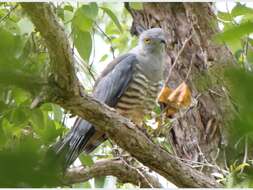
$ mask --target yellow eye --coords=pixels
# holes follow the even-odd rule
[[[144,41],[145,44],[150,44],[151,42],[152,41],[148,38],[144,39]]]

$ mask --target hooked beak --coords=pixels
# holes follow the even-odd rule
[[[166,40],[164,38],[160,38],[160,43],[162,43],[166,45]]]
[[[166,44],[166,41],[163,39],[161,39],[161,43]]]

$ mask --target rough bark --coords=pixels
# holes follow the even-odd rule
[[[62,26],[58,21],[57,17],[55,16],[54,11],[48,4],[38,3],[21,3],[23,9],[34,16],[30,17],[37,29],[39,29],[41,36],[45,39],[45,43],[47,47],[50,58],[50,70],[48,74],[48,84],[50,87],[49,89],[48,86],[44,86],[44,91],[35,100],[35,105],[32,105],[32,107],[36,107],[38,105],[42,102],[47,101],[48,97],[53,98],[52,94],[57,94],[56,97],[66,96],[66,95],[65,93],[71,93],[67,95],[68,97],[72,94],[78,95],[81,91],[80,88],[80,84],[75,74],[75,70],[73,66],[74,61],[70,44]],[[65,94],[59,94],[63,93]]]
[[[96,129],[101,130],[104,132],[122,148],[127,151],[145,165],[158,173],[179,187],[218,187],[220,186],[214,179],[209,177],[185,164],[179,159],[170,154],[153,142],[135,126],[132,122],[120,115],[113,109],[97,101],[88,95],[79,93],[81,91],[79,84],[73,71],[74,69],[74,63],[72,55],[70,53],[70,48],[69,43],[63,30],[49,4],[45,3],[22,3],[22,6],[28,14],[36,27],[46,42],[50,54],[52,69],[52,75],[49,80],[53,79],[46,89],[45,94],[47,94],[47,101],[61,105],[65,109],[85,119],[94,125]],[[61,50],[55,50],[59,48]]]
[[[167,33],[167,70],[164,77],[167,78],[172,65],[177,64],[174,67],[168,82],[169,86],[174,88],[185,80],[191,89],[194,103],[186,112],[178,114],[172,124],[172,129],[169,133],[168,138],[176,155],[182,159],[197,162],[216,164],[217,157],[220,156],[219,151],[226,143],[226,125],[230,120],[231,105],[225,85],[223,81],[222,74],[223,68],[232,65],[234,61],[232,55],[224,45],[219,45],[214,42],[213,37],[218,31],[218,26],[211,3],[144,3],[144,10],[133,10],[126,3],[126,5],[133,18],[133,22],[131,30],[132,33],[138,35],[138,28],[142,27],[146,28],[159,27],[163,28]],[[189,78],[186,77],[188,72],[190,72]],[[213,170],[206,170],[209,173]],[[184,44],[185,40],[188,43]],[[219,162],[220,166],[223,163]]]
[[[124,183],[131,183],[137,186],[139,186],[143,188],[161,188],[162,186],[158,180],[158,179],[153,176],[152,176],[145,171],[138,170],[119,159],[115,159],[113,160],[100,160],[90,167],[82,167],[72,168],[67,171],[66,176],[64,180],[64,183],[68,185],[72,184],[77,183],[83,182],[93,178],[93,177],[106,176],[112,175],[118,178],[118,180]]]

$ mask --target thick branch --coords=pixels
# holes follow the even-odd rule
[[[24,3],[22,5],[30,16],[38,31],[40,31],[45,40],[49,50],[53,69],[56,73],[57,78],[59,74],[63,80],[60,82],[64,88],[57,89],[63,91],[59,93],[53,90],[54,93],[51,102],[59,104],[64,108],[92,123],[97,129],[103,131],[122,148],[126,150],[135,157],[142,163],[157,172],[176,185],[182,187],[218,187],[219,185],[215,180],[204,175],[202,173],[187,166],[182,162],[168,153],[159,146],[155,144],[146,136],[129,120],[120,115],[111,108],[95,100],[91,97],[85,94],[81,97],[78,93],[73,93],[72,89],[77,87],[79,84],[76,80],[74,73],[73,57],[70,55],[68,41],[62,30],[62,28],[58,23],[55,15],[49,5],[44,3]],[[63,74],[58,71],[64,72]],[[49,27],[46,30],[45,27]],[[69,85],[75,85],[73,87]]]
[[[145,188],[149,188],[152,187],[156,188],[160,188],[162,187],[158,180],[153,176],[152,176],[144,171],[140,172],[136,169],[124,163],[120,160],[119,159],[116,159],[112,160],[105,160],[96,162],[92,167],[86,168],[82,167],[72,168],[67,171],[66,176],[64,180],[64,182],[68,185],[76,183],[80,183],[88,180],[94,177],[107,176],[111,175],[117,177],[121,182],[126,183],[131,183],[138,186]]]
[[[67,37],[65,33],[63,28],[58,21],[57,17],[54,12],[53,8],[47,3],[21,3],[22,7],[29,15],[32,21],[44,39],[49,52],[52,72],[52,76],[51,81],[53,79],[52,83],[57,83],[58,87],[66,92],[76,93],[75,94],[79,93],[79,85],[78,80],[75,74],[75,71],[73,66],[74,60],[71,51],[70,45]]]
[[[135,157],[142,163],[155,171],[176,185],[182,187],[217,187],[218,185],[213,179],[208,177],[204,175],[200,172],[186,165],[178,159],[173,156],[156,144],[155,144],[144,134],[128,119],[120,115],[113,109],[95,100],[88,95],[84,95],[84,97],[72,96],[68,102],[62,102],[61,106],[68,110],[70,110],[74,113],[87,120],[95,126],[99,130],[106,132],[108,136],[116,142],[119,146],[128,151],[131,155]]]

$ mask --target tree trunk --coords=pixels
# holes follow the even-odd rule
[[[165,76],[167,79],[170,68],[175,64],[168,82],[168,85],[173,88],[177,87],[181,82],[185,81],[190,88],[192,93],[193,102],[188,110],[177,114],[172,124],[172,128],[168,134],[168,139],[176,155],[184,160],[188,160],[205,163],[209,163],[223,165],[220,159],[222,155],[220,149],[227,144],[226,127],[231,118],[231,106],[224,83],[222,79],[222,68],[233,65],[233,56],[225,46],[216,44],[212,38],[218,31],[218,26],[211,3],[144,3],[143,10],[133,10],[127,3],[126,7],[131,14],[133,18],[131,33],[137,35],[139,34],[139,28],[146,28],[161,27],[166,31],[167,37],[167,66]],[[213,171],[206,167],[205,172],[209,173]],[[189,71],[189,77],[186,76]]]

